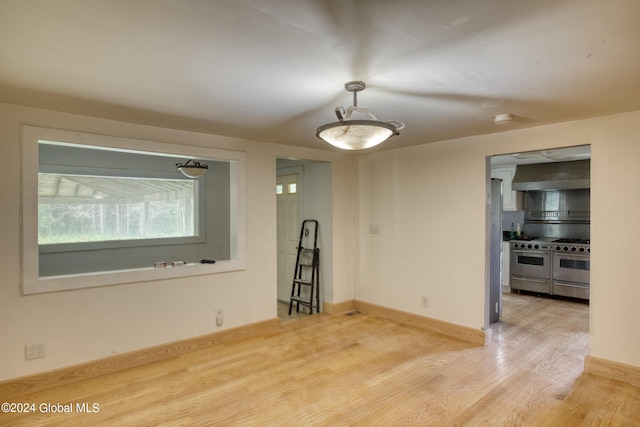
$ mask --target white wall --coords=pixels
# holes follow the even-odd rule
[[[592,270],[590,355],[640,367],[640,334],[637,329],[640,323],[640,251],[637,246],[640,239],[640,112],[605,117],[596,120],[591,128],[594,143],[592,147],[592,186],[591,195],[592,211],[591,230],[592,252]]]
[[[0,170],[4,201],[0,214],[0,272],[0,381],[88,361],[116,354],[206,334],[233,327],[276,318],[276,204],[274,191],[277,155],[332,162],[332,182],[353,182],[352,160],[340,153],[298,148],[99,119],[30,108],[0,104],[0,146],[3,150],[3,166]],[[247,267],[245,271],[26,296],[20,296],[20,132],[22,123],[39,126],[125,137],[174,144],[189,146],[202,146],[245,151],[247,162]],[[337,247],[349,246],[355,238],[353,227],[354,210],[351,204],[342,201],[355,199],[352,186],[333,186],[333,224],[338,233],[332,243]],[[355,259],[353,255],[334,248],[333,252],[344,259],[333,263],[332,280],[334,288],[331,293],[346,300],[353,299]],[[41,342],[47,345],[46,358],[24,361],[24,344]],[[225,321],[221,328],[216,327],[214,308],[223,308]]]
[[[635,164],[640,157],[640,111],[632,113],[355,156],[125,123],[15,106],[0,104],[0,146],[3,150],[3,166],[0,170],[4,201],[0,213],[0,362],[0,381],[26,375],[276,317],[276,205],[274,191],[277,156],[332,162],[332,299],[333,303],[357,299],[476,328],[484,325],[486,156],[554,147],[592,144],[592,252],[591,355],[640,367],[640,339],[635,328],[640,322],[640,266],[635,245],[640,238],[640,168]],[[241,150],[247,152],[247,271],[28,296],[20,297],[20,123],[171,143]],[[45,341],[48,355],[42,359],[24,361],[24,344]],[[215,326],[214,308],[223,307],[226,321],[221,329]],[[379,225],[379,235],[369,234],[369,224]],[[428,297],[429,307],[421,307],[421,296]]]
[[[304,190],[302,197],[303,214],[305,218],[317,219],[319,224],[318,246],[320,250],[320,271],[321,304],[325,301],[333,301],[333,287],[332,278],[330,273],[333,269],[332,245],[333,239],[332,211],[333,207],[331,201],[332,182],[331,175],[331,164],[326,162],[305,162],[304,173]]]
[[[555,147],[590,144],[592,152],[591,228],[592,252],[590,326],[590,355],[640,367],[640,336],[636,330],[640,320],[640,264],[636,247],[640,234],[640,111],[631,113],[431,144],[364,155],[358,161],[359,174],[360,250],[356,295],[358,299],[479,329],[484,325],[486,210],[486,156]],[[379,225],[379,234],[369,234],[369,224]],[[428,297],[428,308],[421,307],[421,296]]]
[[[448,142],[377,153],[362,157],[360,161],[360,276],[356,293],[357,299],[479,329],[484,326],[484,294],[485,164],[483,156],[472,145],[465,146],[458,142]],[[379,234],[370,234],[369,226],[379,227]],[[422,307],[422,296],[428,299],[428,307]]]

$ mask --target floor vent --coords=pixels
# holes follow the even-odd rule
[[[354,311],[350,311],[352,312],[345,313],[345,316],[352,316],[360,314],[360,312],[356,310]]]

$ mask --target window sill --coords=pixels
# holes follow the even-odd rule
[[[245,262],[238,260],[227,260],[225,261],[218,261],[214,264],[202,264],[198,263],[175,267],[153,268],[155,267],[81,274],[46,277],[41,277],[29,280],[25,277],[23,284],[23,295],[27,295],[61,291],[79,289],[125,284],[181,278],[246,270]]]

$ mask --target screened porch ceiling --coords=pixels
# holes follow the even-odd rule
[[[148,201],[193,198],[197,181],[184,179],[164,179],[74,175],[67,175],[44,173],[39,173],[38,194],[40,199],[46,199],[46,203],[102,203],[130,201]]]

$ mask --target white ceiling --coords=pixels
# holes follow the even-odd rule
[[[640,0],[208,0],[0,0],[0,101],[128,121],[330,150],[334,149],[315,137],[316,126],[336,120],[334,108],[351,105],[352,95],[344,90],[344,82],[363,79],[369,87],[357,97],[359,106],[372,110],[380,120],[402,120],[407,127],[381,149],[438,141],[640,109]],[[508,125],[494,125],[495,114],[514,113],[514,121]]]

